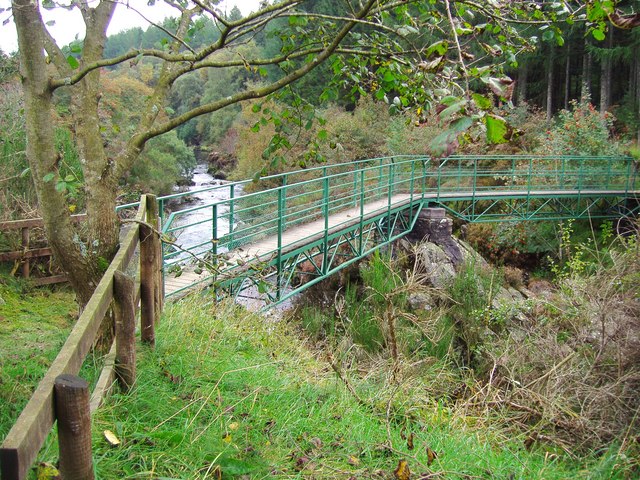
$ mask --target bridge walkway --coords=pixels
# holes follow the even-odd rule
[[[307,275],[305,286],[314,283],[411,231],[422,206],[439,206],[467,222],[550,220],[577,218],[613,218],[640,211],[636,166],[631,159],[618,157],[456,157],[435,161],[426,157],[396,157],[388,159],[367,160],[265,177],[258,182],[237,182],[215,187],[227,189],[228,198],[210,204],[172,213],[168,219],[163,219],[163,233],[171,235],[202,224],[211,231],[211,240],[181,247],[200,260],[187,265],[178,251],[165,248],[165,296],[172,296],[211,285],[234,295],[250,287],[257,287],[275,302],[282,300],[284,289],[295,290],[295,276]],[[194,212],[203,215],[188,225],[179,223],[179,216]]]

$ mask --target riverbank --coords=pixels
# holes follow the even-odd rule
[[[511,439],[486,424],[475,424],[472,420],[424,398],[422,378],[428,373],[428,365],[412,367],[415,372],[398,385],[355,376],[335,376],[342,368],[338,359],[328,361],[310,347],[287,322],[269,323],[230,304],[196,296],[168,306],[157,332],[156,351],[141,351],[138,386],[130,395],[115,394],[94,418],[94,453],[98,478],[130,478],[150,475],[169,478],[467,478],[583,478],[585,469],[600,478],[616,478],[604,459],[577,459],[540,449],[527,450],[518,439]],[[114,448],[107,444],[100,432],[111,430],[122,443]],[[41,460],[55,462],[54,451],[41,456]]]

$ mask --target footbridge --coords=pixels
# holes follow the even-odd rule
[[[397,156],[316,167],[238,182],[225,183],[206,188],[218,200],[160,216],[164,238],[164,266],[165,296],[175,296],[195,288],[211,287],[220,294],[259,296],[268,303],[280,302],[410,232],[423,208],[438,206],[467,222],[506,222],[592,218],[618,218],[636,214],[640,209],[640,191],[637,162],[628,157],[455,156],[439,160],[423,156]],[[159,211],[164,212],[166,203],[191,193],[160,197]],[[195,230],[205,233],[204,238],[189,234]]]

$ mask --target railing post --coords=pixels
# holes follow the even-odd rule
[[[358,182],[358,170],[354,170],[354,182],[353,189],[354,195],[353,204],[354,208],[356,208],[358,203],[358,197],[356,193],[358,190],[358,186],[357,188]]]
[[[155,240],[157,237],[152,221],[154,217],[155,208],[151,207],[153,211],[149,212],[150,205],[156,205],[155,196],[151,195],[143,195],[142,200],[145,204],[147,209],[146,222],[140,225],[140,286],[141,308],[141,333],[142,341],[152,346],[155,344],[155,337],[154,328],[156,321],[156,314],[157,292],[156,288],[157,280],[157,243]]]
[[[217,264],[218,247],[219,238],[218,233],[218,205],[213,203],[212,208],[212,255],[213,257],[212,262],[214,265]]]
[[[475,220],[476,200],[477,177],[478,158],[476,157],[472,159],[474,167],[473,172],[473,177],[472,200],[472,219]],[[461,162],[461,158],[457,161]]]
[[[117,270],[114,274],[115,325],[116,339],[116,349],[115,372],[122,390],[126,392],[134,385],[136,377],[135,323],[135,300],[134,296],[135,286],[135,280],[129,276]]]
[[[229,198],[229,221],[228,219],[229,227],[228,231],[229,235],[229,250],[233,249],[233,225],[235,220],[234,216],[235,204],[235,185],[231,183],[230,187]]]
[[[391,216],[391,207],[393,191],[393,184],[395,172],[395,164],[390,162],[389,167],[389,173],[388,178],[389,176],[387,191],[388,189],[387,196],[387,235],[388,235],[386,240],[390,239],[392,235]]]
[[[360,204],[359,227],[359,255],[362,255],[364,248],[363,239],[364,235],[363,231],[364,225],[364,215],[365,193],[365,171],[363,167],[360,171]]]
[[[286,195],[285,188],[286,188],[283,184],[278,190],[278,222],[277,253],[276,266],[277,270],[276,289],[276,297],[279,301],[281,297],[282,277],[282,238],[284,227],[284,200]],[[283,183],[286,183],[286,177],[283,177]]]
[[[424,197],[426,193],[426,183],[427,171],[427,166],[429,162],[429,159],[424,159],[423,157],[422,162],[422,171],[421,192],[421,199],[424,199]]]
[[[73,375],[64,374],[57,377],[54,384],[55,398],[55,410],[58,428],[59,458],[59,469],[63,480],[94,480],[91,443],[90,396],[88,383],[81,378]]]
[[[327,271],[328,261],[328,243],[329,221],[329,179],[326,175],[326,167],[323,171],[323,204],[324,226],[323,257],[323,261],[321,270],[323,275],[326,275]]]
[[[437,190],[436,197],[438,201],[440,196],[441,182],[441,174],[442,166],[442,162],[440,159],[437,169]]]
[[[382,193],[383,172],[383,161],[381,158],[379,161],[379,177],[378,188],[378,192],[375,198],[380,198],[382,195],[381,191]]]
[[[159,305],[160,313],[163,309],[165,296],[165,279],[164,256],[164,251],[162,237],[159,235],[158,242],[158,272],[159,277],[158,281],[159,283]],[[158,226],[157,228],[158,232],[162,232],[164,221],[164,200],[160,197],[157,202],[158,212]]]

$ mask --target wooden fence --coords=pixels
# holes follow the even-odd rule
[[[40,218],[11,221],[0,222],[0,231],[6,232],[18,229],[21,233],[21,250],[0,253],[0,262],[19,262],[21,277],[27,279],[31,278],[31,268],[33,259],[44,258],[48,258],[52,256],[52,251],[50,247],[35,248],[31,248],[31,230],[37,228],[43,228],[45,222]],[[53,284],[67,281],[66,275],[61,274],[51,276],[32,278],[32,282],[38,286]],[[79,222],[86,219],[86,214],[71,215],[72,221]]]
[[[163,303],[161,271],[161,249],[158,228],[158,210],[155,196],[147,195],[142,197],[137,214],[117,254],[102,278],[64,345],[0,447],[0,476],[2,480],[24,479],[53,426],[57,421],[59,450],[59,469],[63,480],[94,479],[91,448],[90,415],[97,408],[116,380],[125,391],[135,382],[135,319],[139,310],[141,341],[153,346],[155,342],[154,327],[159,318]],[[110,351],[105,358],[104,367],[91,397],[87,383],[77,375],[94,342],[104,320],[108,317],[112,306],[115,318],[115,339]],[[139,282],[135,277],[139,273]]]

